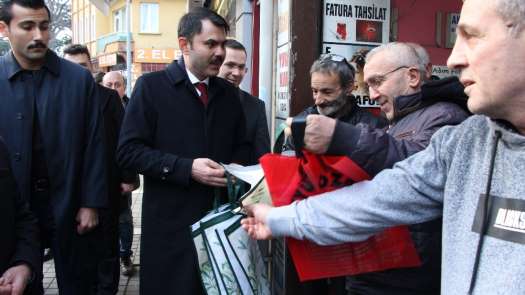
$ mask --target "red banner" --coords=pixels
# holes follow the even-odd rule
[[[301,281],[378,271],[395,268],[416,267],[421,265],[419,257],[411,239],[407,226],[400,226],[383,231],[363,242],[355,243],[348,243],[332,246],[320,246],[308,241],[301,241],[289,238],[286,241]],[[287,205],[295,201],[326,192],[364,180],[369,179],[368,174],[349,158],[342,156],[320,156],[304,152],[304,158],[287,157],[276,154],[266,154],[260,160],[274,205],[279,206]]]

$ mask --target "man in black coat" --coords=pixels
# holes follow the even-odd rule
[[[108,192],[109,208],[100,210],[100,227],[93,234],[89,242],[84,245],[86,250],[84,267],[88,269],[84,277],[87,288],[92,287],[99,294],[117,294],[119,281],[118,226],[119,213],[123,203],[127,203],[122,194],[124,192],[130,193],[137,185],[138,175],[132,172],[120,169],[116,162],[116,151],[121,124],[124,116],[124,109],[118,92],[98,84],[96,85],[97,97],[101,103],[105,134],[105,146],[108,176]],[[81,66],[93,72],[90,54],[86,46],[78,44],[73,44],[64,49],[64,58]],[[91,268],[96,268],[93,272]]]
[[[2,234],[2,241],[0,244],[0,294],[23,294],[26,290],[26,294],[38,294],[38,292],[32,293],[28,284],[36,271],[41,268],[41,252],[38,236],[38,228],[37,221],[32,214],[27,203],[20,196],[10,167],[9,156],[6,147],[2,138],[0,136],[0,231]]]
[[[136,183],[122,183],[122,192],[123,202],[121,202],[121,208],[118,219],[118,227],[120,246],[120,258],[122,273],[125,276],[132,276],[135,271],[133,263],[131,258],[133,254],[132,248],[134,227],[133,224],[133,217],[131,208],[132,202],[132,195],[131,191],[135,189],[139,186],[139,182],[138,175],[136,175]],[[124,108],[128,105],[129,99],[125,93],[125,80],[122,74],[118,71],[110,71],[103,76],[102,83],[105,87],[115,90],[118,93],[119,99]]]
[[[76,267],[83,254],[78,250],[85,239],[83,235],[98,225],[98,209],[106,207],[108,202],[107,198],[106,163],[104,151],[104,135],[99,100],[95,99],[95,85],[90,73],[86,70],[60,58],[48,48],[50,17],[49,10],[42,0],[4,0],[0,16],[0,33],[8,38],[12,46],[12,52],[0,58],[0,130],[11,156],[11,167],[22,198],[29,203],[39,222],[41,234],[42,247],[51,247],[54,255],[58,287],[61,294],[82,294],[86,292],[76,282],[82,276]]]
[[[253,165],[258,164],[258,159],[265,154],[270,152],[270,138],[268,128],[264,101],[240,89],[239,87],[248,69],[246,66],[247,55],[245,47],[239,42],[233,39],[228,39],[224,45],[226,53],[224,61],[220,69],[218,76],[230,82],[239,89],[240,100],[242,105],[246,121],[246,140],[251,146],[248,164]]]
[[[222,17],[205,8],[198,8],[184,15],[179,22],[178,38],[183,58],[171,64],[163,71],[146,74],[138,79],[127,107],[118,148],[118,161],[125,168],[134,169],[144,176],[144,188],[142,217],[140,290],[142,294],[199,294],[203,293],[190,226],[201,218],[211,209],[215,199],[220,197],[220,188],[226,186],[223,168],[218,163],[245,163],[247,145],[244,144],[245,132],[245,121],[237,89],[226,81],[216,76],[224,58],[224,45],[228,25]]]

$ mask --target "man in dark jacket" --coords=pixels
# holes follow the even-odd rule
[[[116,294],[118,290],[119,277],[118,232],[118,226],[119,214],[122,204],[127,202],[122,195],[123,190],[135,189],[138,176],[132,172],[120,169],[116,162],[116,151],[121,124],[124,114],[124,109],[118,92],[96,84],[97,96],[101,103],[105,134],[105,141],[108,177],[108,191],[109,207],[100,211],[100,227],[92,236],[91,243],[86,243],[85,267],[94,267],[96,276],[88,278],[89,270],[85,277],[87,286],[94,288],[97,294]],[[64,58],[80,65],[93,72],[90,54],[86,46],[78,44],[73,44],[64,49]]]
[[[50,14],[43,0],[11,0],[4,1],[0,16],[0,32],[9,39],[13,51],[0,58],[0,130],[11,156],[11,166],[22,198],[29,203],[39,222],[41,234],[42,247],[52,247],[54,256],[58,287],[61,294],[82,294],[87,291],[79,287],[77,281],[82,275],[75,269],[82,254],[78,250],[85,239],[83,235],[98,225],[98,209],[107,206],[107,187],[104,148],[104,136],[99,102],[95,97],[95,85],[90,73],[86,70],[60,58],[48,48]]]
[[[382,128],[387,125],[387,121],[383,118],[375,116],[369,112],[359,107],[355,99],[351,94],[354,87],[355,70],[347,61],[343,56],[332,54],[323,54],[312,65],[310,70],[312,94],[314,101],[314,106],[308,107],[296,117],[305,117],[312,114],[317,115],[321,115],[354,125],[359,124],[365,124],[371,128]],[[285,145],[285,149],[294,149],[292,137],[288,135]]]
[[[248,70],[246,66],[247,54],[245,47],[239,42],[233,39],[228,39],[224,45],[226,53],[223,64],[221,66],[218,76],[232,83],[235,87],[239,88],[239,94],[246,121],[246,140],[251,146],[249,158],[247,164],[252,165],[258,164],[258,159],[263,155],[270,152],[270,138],[268,128],[264,101],[263,101],[247,92],[240,89],[239,86]]]
[[[134,169],[144,176],[144,188],[142,217],[140,290],[142,294],[199,294],[203,293],[190,226],[204,216],[220,193],[219,187],[227,186],[223,168],[217,163],[244,162],[248,145],[244,144],[245,136],[245,121],[237,90],[233,85],[216,76],[224,58],[224,45],[228,25],[222,17],[205,8],[198,8],[184,15],[179,22],[179,45],[182,51],[182,59],[171,64],[163,71],[146,74],[138,79],[125,114],[118,150],[118,160],[123,167]]]
[[[305,148],[313,152],[349,156],[372,176],[400,161],[424,149],[429,143],[431,137],[441,126],[458,124],[469,115],[464,109],[466,101],[462,85],[454,78],[422,84],[425,72],[425,65],[419,58],[415,50],[407,44],[395,42],[383,45],[374,49],[368,54],[364,71],[365,82],[369,84],[370,98],[379,103],[390,124],[386,129],[374,129],[363,126],[349,124],[322,116],[308,116],[304,139]],[[441,218],[427,222],[409,226],[413,241],[422,261],[422,267],[390,270],[348,277],[348,283],[351,294],[440,294],[441,238]]]
[[[120,253],[119,253],[122,272],[123,276],[131,276],[136,272],[131,258],[133,254],[132,250],[133,236],[133,217],[131,208],[132,202],[132,191],[136,189],[139,185],[138,175],[136,175],[135,183],[122,183],[121,187],[123,200],[118,218],[118,228],[120,247]],[[125,108],[128,104],[130,99],[126,96],[125,89],[125,80],[122,74],[117,71],[112,71],[105,74],[102,80],[102,84],[107,88],[115,90],[118,94],[120,103]]]
[[[38,236],[38,228],[37,221],[31,212],[27,203],[20,196],[10,167],[9,156],[6,147],[2,138],[0,136],[0,231],[2,234],[2,241],[0,244],[0,294],[24,294],[40,294],[37,292],[31,292],[29,282],[34,275],[41,266],[41,252]]]

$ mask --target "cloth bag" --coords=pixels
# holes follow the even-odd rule
[[[229,178],[228,189],[230,203],[217,207],[200,220],[191,226],[193,240],[197,254],[200,273],[204,289],[208,295],[240,294],[245,295],[270,295],[270,285],[262,254],[256,241],[252,240],[240,225],[240,220],[245,216],[234,212],[237,206],[236,200],[242,188],[238,181],[235,186]]]
[[[421,265],[419,257],[411,239],[407,226],[398,226],[384,231],[362,242],[328,246],[320,246],[308,241],[303,241],[287,238],[286,242],[301,281],[372,272],[395,268],[416,267]],[[287,205],[295,201],[326,192],[364,180],[369,179],[368,174],[348,157],[316,155],[303,151],[301,158],[272,154],[265,155],[260,160],[274,206],[280,206]]]

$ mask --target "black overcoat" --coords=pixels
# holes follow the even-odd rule
[[[8,153],[2,138],[0,138],[0,231],[2,234],[2,241],[0,244],[0,277],[8,268],[21,263],[25,263],[34,271],[41,268],[41,261],[40,246],[38,238],[38,231],[37,220],[30,211],[28,203],[21,198],[10,168]]]
[[[94,89],[95,85],[90,73],[85,69],[61,58],[49,50],[45,58],[45,63],[38,74],[31,74],[21,68],[11,52],[0,58],[0,133],[4,138],[11,157],[11,166],[22,198],[27,201],[31,201],[31,190],[30,186],[33,126],[35,107],[38,115],[49,176],[51,203],[57,238],[53,243],[58,284],[62,294],[73,294],[73,270],[77,254],[73,246],[77,238],[75,217],[80,207],[102,208],[107,206],[107,191],[106,162],[104,150],[104,132],[102,124],[100,101],[94,98]]]
[[[195,87],[190,83],[182,60],[171,64],[163,71],[146,74],[138,79],[126,111],[118,148],[118,161],[125,168],[132,168],[144,175],[144,190],[142,210],[141,263],[140,289],[142,294],[200,294],[200,281],[197,271],[197,263],[192,240],[190,236],[190,225],[205,215],[213,206],[214,188],[194,182],[191,177],[193,158],[209,158],[217,162],[228,163],[234,161],[243,163],[249,146],[245,142],[245,121],[237,90],[230,84],[220,78],[210,77],[209,86],[209,103],[206,109],[199,99]]]
[[[240,90],[240,100],[244,111],[246,122],[246,137],[251,147],[248,162],[249,165],[255,165],[259,163],[259,158],[265,154],[270,152],[270,137],[268,129],[265,106],[264,101],[244,91]]]

